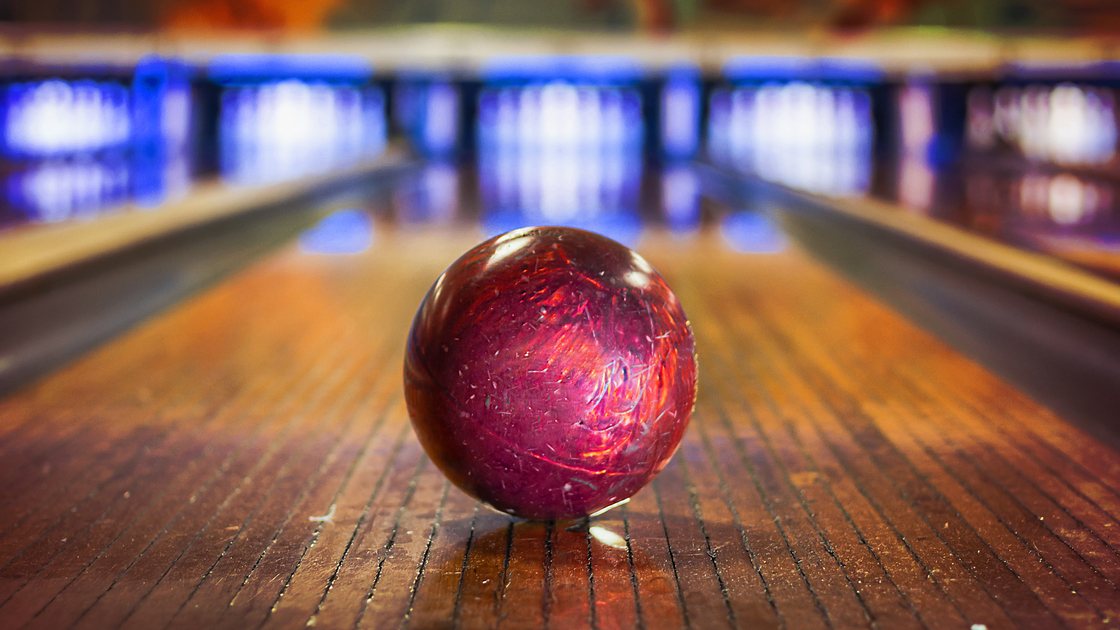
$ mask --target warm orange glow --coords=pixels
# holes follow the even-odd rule
[[[642,30],[658,32],[671,30],[676,23],[673,7],[667,0],[632,0],[638,15],[638,24]]]
[[[923,4],[925,0],[839,0],[836,4],[836,8],[832,21],[838,28],[858,28],[886,24],[898,23]]]
[[[310,30],[322,27],[331,14],[345,0],[182,0],[166,16],[165,25],[174,28],[260,28],[290,30]]]

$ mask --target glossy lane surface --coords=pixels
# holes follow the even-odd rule
[[[371,249],[347,256],[309,255],[291,247],[121,337],[50,377],[0,402],[0,619],[11,628],[216,628],[457,627],[648,628],[918,628],[1109,627],[1120,613],[1120,457],[793,249],[765,255],[729,252],[714,234],[687,241],[650,236],[636,248],[667,278],[691,319],[702,366],[696,411],[676,456],[655,480],[624,506],[593,519],[586,531],[522,521],[487,510],[445,480],[414,438],[402,397],[400,365],[410,321],[431,280],[479,239],[475,234],[395,232],[378,224]]]

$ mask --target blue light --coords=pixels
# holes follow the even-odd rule
[[[458,149],[460,112],[460,101],[458,88],[447,82],[435,82],[430,84],[424,94],[424,108],[421,123],[421,149],[428,157],[446,157],[451,155]]]
[[[763,215],[753,212],[734,212],[724,217],[720,227],[720,231],[724,241],[731,250],[744,253],[765,254],[773,254],[782,252],[786,248],[787,242],[783,234]]]
[[[462,107],[459,87],[448,77],[427,73],[409,72],[399,76],[393,88],[392,121],[407,137],[416,151],[427,158],[444,159],[455,157],[460,147]]]
[[[723,69],[723,74],[730,81],[738,83],[759,83],[810,80],[812,76],[812,64],[808,58],[795,56],[739,56],[726,60]]]
[[[425,164],[414,176],[402,178],[395,187],[393,194],[393,205],[396,218],[401,224],[443,224],[453,221],[458,215],[460,194],[459,171],[454,163],[433,161]]]
[[[576,82],[595,84],[629,84],[638,82],[643,78],[644,72],[641,65],[634,59],[622,56],[611,56],[584,55],[565,58],[568,71],[571,75],[571,79]]]
[[[666,225],[671,232],[678,234],[688,234],[699,228],[701,218],[700,195],[700,183],[697,175],[689,165],[668,165],[661,174],[661,188],[662,210]]]
[[[134,181],[133,192],[136,202],[142,206],[156,206],[171,196],[184,192],[189,178],[189,159],[192,111],[190,79],[192,68],[182,62],[149,55],[139,62],[134,71],[132,87],[133,98],[132,121]]]
[[[341,255],[362,253],[371,247],[373,238],[373,222],[367,213],[357,209],[347,209],[338,211],[324,218],[315,226],[303,232],[299,238],[299,246],[304,252],[320,254]]]
[[[884,72],[880,64],[871,60],[858,58],[849,58],[832,57],[818,59],[815,80],[831,83],[862,86],[878,84],[884,80]]]
[[[392,122],[400,129],[411,135],[418,127],[421,113],[420,106],[423,98],[424,84],[399,77],[392,88]]]
[[[493,58],[486,62],[481,73],[483,81],[489,83],[523,83],[561,78],[563,74],[563,63],[562,58],[554,56],[504,56]]]
[[[1002,81],[1022,84],[1035,82],[1048,83],[1058,83],[1071,81],[1113,85],[1120,83],[1120,61],[1079,61],[1063,60],[1059,61],[1045,60],[1043,61],[1017,61],[1008,64],[1001,69]]]
[[[490,84],[525,84],[561,80],[584,85],[631,85],[641,80],[644,74],[642,67],[636,60],[624,56],[596,55],[542,56],[504,56],[491,58],[482,69],[483,81]]]
[[[662,89],[661,100],[661,149],[664,156],[670,159],[688,159],[694,156],[700,145],[700,89],[698,68],[675,68],[669,75]]]
[[[347,85],[360,85],[368,83],[373,75],[372,65],[364,58],[352,55],[230,54],[222,54],[214,57],[209,63],[208,74],[211,80],[224,86],[249,85],[289,79]]]
[[[185,141],[186,128],[189,123],[189,96],[191,68],[183,62],[154,56],[142,58],[134,70],[132,85],[133,107],[133,124],[132,129],[134,142],[141,143],[163,142],[164,140]],[[187,107],[183,107],[181,103],[169,103],[168,99],[185,98]]]
[[[869,59],[836,57],[816,58],[793,56],[742,56],[729,59],[723,67],[724,76],[733,83],[746,84],[780,83],[798,81],[851,85],[872,85],[882,81],[884,73],[880,65]]]

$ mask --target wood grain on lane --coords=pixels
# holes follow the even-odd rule
[[[694,421],[671,465],[629,503],[583,523],[524,523],[477,504],[445,481],[413,436],[399,389],[404,338],[419,300],[443,267],[477,240],[472,232],[399,231],[384,225],[373,248],[359,255],[323,256],[287,248],[0,402],[0,626],[16,628],[297,628],[787,628],[1114,627],[1120,619],[1120,455],[1077,430],[795,250],[769,255],[732,254],[706,233],[686,242],[650,235],[640,249],[673,285],[690,316],[700,352],[701,382]]]

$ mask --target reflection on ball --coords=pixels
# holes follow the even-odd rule
[[[549,227],[516,230],[482,243],[453,263],[437,280],[421,303],[408,339],[404,373],[406,399],[415,432],[433,461],[459,489],[501,510],[526,519],[558,520],[584,517],[634,495],[667,464],[684,434],[695,402],[697,371],[693,337],[681,305],[660,276],[640,255],[598,234],[569,228]]]

